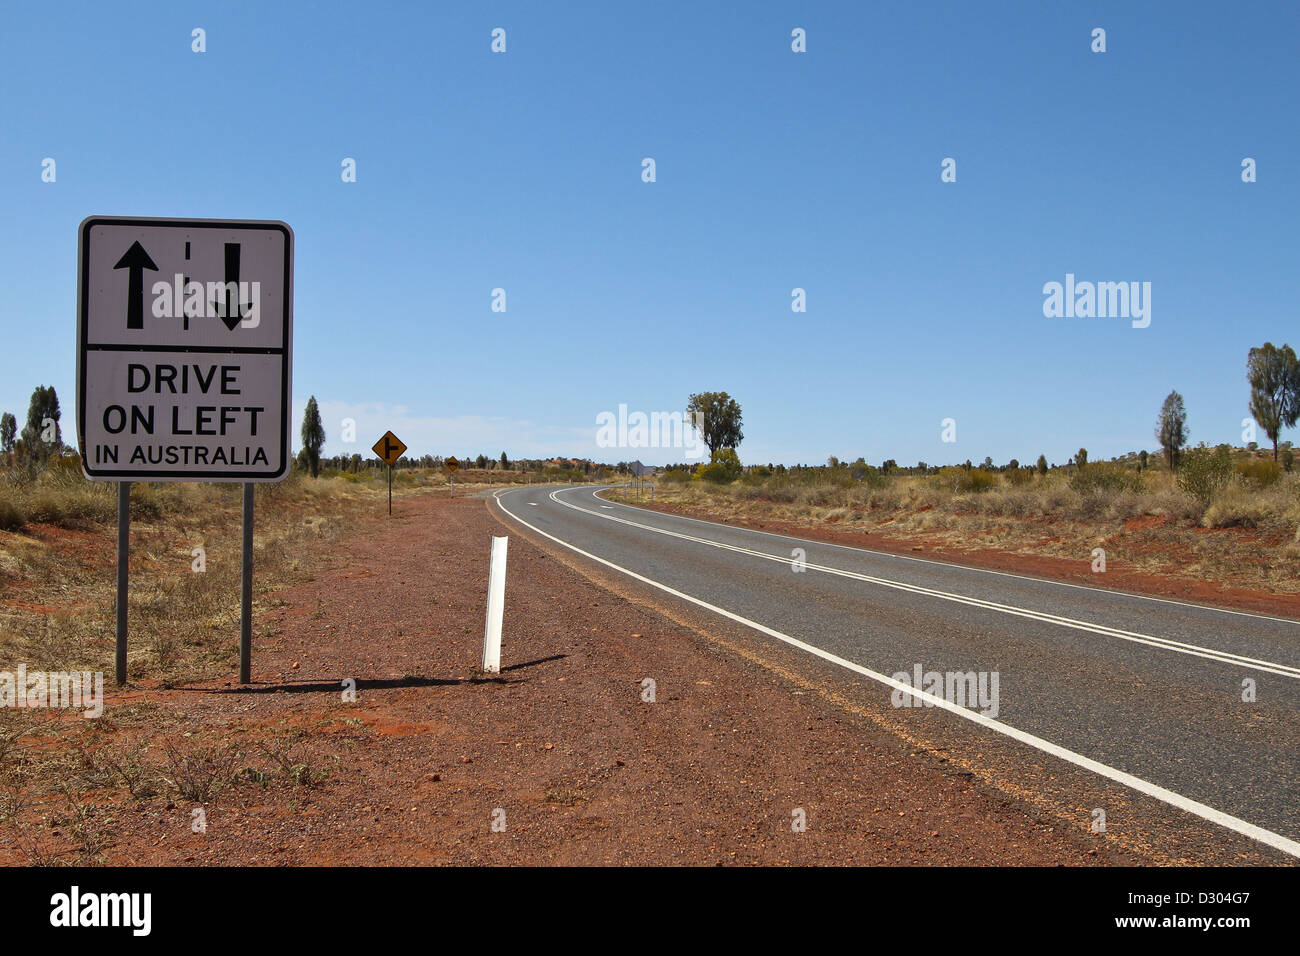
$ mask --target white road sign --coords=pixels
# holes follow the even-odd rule
[[[282,479],[290,468],[293,232],[284,222],[92,217],[80,226],[78,353],[78,434],[85,475],[92,480],[137,480],[274,481]]]

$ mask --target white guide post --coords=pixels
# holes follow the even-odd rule
[[[482,669],[486,673],[496,674],[500,672],[500,661],[506,574],[508,537],[492,537],[489,585],[488,593]]]

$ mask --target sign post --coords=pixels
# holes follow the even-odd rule
[[[118,482],[117,580],[116,629],[115,661],[116,681],[119,686],[125,684],[127,679],[127,649],[129,553],[129,521],[130,482]]]
[[[406,445],[389,430],[383,435],[371,449],[388,467],[388,514],[392,515],[392,473],[393,467],[407,449]]]
[[[290,468],[293,232],[284,222],[163,219],[91,216],[79,227],[77,427],[83,470],[89,480],[119,482],[118,572],[116,659],[118,684],[126,681],[130,484],[135,481],[196,481],[244,483],[241,645],[241,683],[250,680],[253,483],[281,481]]]
[[[253,570],[253,541],[254,485],[250,483],[244,483],[242,505],[242,544],[241,599],[240,666],[240,684],[251,683],[252,588]]]
[[[459,461],[453,456],[445,460],[445,466],[448,470],[450,474],[450,478],[449,497],[454,495],[454,476],[460,465]]]

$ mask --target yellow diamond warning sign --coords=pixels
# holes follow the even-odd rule
[[[407,449],[406,445],[390,431],[387,431],[375,444],[372,448],[373,452],[389,467],[394,466],[398,460]]]

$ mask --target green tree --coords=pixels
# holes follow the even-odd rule
[[[31,396],[26,424],[21,433],[25,453],[32,464],[45,463],[62,444],[59,421],[61,416],[58,397],[53,386],[37,386]]]
[[[501,469],[508,469],[510,464],[506,454],[503,450],[499,459]]]
[[[17,424],[15,416],[11,413],[5,412],[0,418],[0,452],[7,454],[13,451],[17,433]]]
[[[1250,387],[1249,412],[1273,443],[1274,461],[1278,461],[1278,436],[1283,427],[1294,427],[1300,415],[1300,364],[1295,353],[1288,344],[1278,348],[1266,342],[1263,347],[1250,349],[1248,355],[1247,376]]]
[[[1048,463],[1044,454],[1040,454],[1037,460],[1036,466],[1037,470],[1040,475],[1045,475],[1048,470]]]
[[[1139,454],[1140,470],[1144,470],[1148,468],[1149,460],[1149,455],[1148,451],[1144,449]]]
[[[1079,469],[1083,469],[1088,464],[1088,453],[1086,448],[1080,448],[1077,452],[1075,458],[1076,463]]]
[[[325,443],[325,433],[318,406],[315,397],[311,396],[307,404],[301,429],[301,438],[307,463],[310,467],[311,477],[316,478],[319,472],[320,453]]]
[[[1167,463],[1171,471],[1176,471],[1182,454],[1182,450],[1187,443],[1189,433],[1186,424],[1186,412],[1183,397],[1175,390],[1169,393],[1162,406],[1155,431],[1155,436],[1159,442]]]
[[[480,453],[475,460],[476,468],[481,469],[487,468],[486,467],[488,460],[484,454]]]
[[[687,408],[687,414],[692,423],[701,423],[702,437],[711,454],[721,449],[738,447],[743,440],[741,406],[724,391],[691,394]]]

